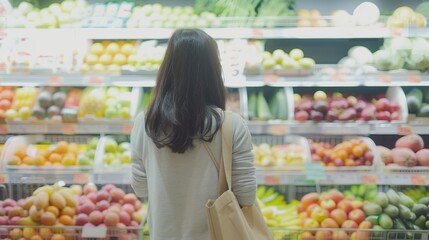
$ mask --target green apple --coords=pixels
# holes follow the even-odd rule
[[[18,114],[16,110],[14,109],[8,109],[5,113],[5,119],[8,121],[12,121],[16,118]]]
[[[315,61],[311,58],[303,58],[299,60],[299,64],[302,68],[306,69],[310,69],[314,67],[315,63]]]
[[[128,142],[124,142],[120,144],[119,147],[119,151],[122,152],[129,151],[130,149],[130,143]]]
[[[292,49],[289,54],[291,58],[297,61],[303,58],[304,56],[304,54],[302,50],[300,49]]]
[[[262,62],[263,69],[265,69],[265,70],[273,68],[276,64],[277,63],[273,60],[275,59],[270,58],[272,59],[267,59]]]
[[[288,59],[284,59],[282,63],[282,67],[285,68],[295,68],[299,66],[299,63],[293,59],[291,58],[286,58]]]
[[[34,8],[32,4],[24,1],[19,4],[18,9],[21,14],[25,16],[33,10]]]
[[[121,158],[120,158],[122,163],[125,164],[130,164],[131,162],[131,152],[127,151],[126,150],[123,154],[122,152]]]
[[[270,52],[266,51],[264,51],[263,54],[263,58],[264,60],[269,59],[271,59],[272,58],[272,54]]]
[[[31,115],[31,108],[27,106],[20,108],[19,111],[19,117],[22,119],[20,120],[25,120],[29,118]]]
[[[93,138],[89,141],[88,145],[89,149],[96,149],[96,148],[98,144],[99,139],[97,138]]]
[[[284,56],[286,54],[282,49],[278,49],[274,51],[272,55],[272,56],[274,60],[277,64],[281,64]]]
[[[87,156],[83,155],[80,155],[77,160],[77,164],[80,165],[90,165],[92,164],[92,160]]]
[[[104,156],[103,161],[107,164],[111,164],[111,162],[115,159],[115,155],[112,153],[106,153]]]
[[[110,138],[106,140],[105,147],[105,151],[109,153],[113,153],[117,151],[118,145],[116,141],[112,139],[110,139]]]
[[[107,118],[112,118],[116,116],[118,116],[118,112],[115,107],[108,107],[105,109],[104,116]]]
[[[119,116],[124,119],[129,119],[130,117],[130,109],[126,107],[124,107],[120,109],[119,112]]]
[[[110,162],[110,166],[121,166],[122,164],[121,160],[119,159],[114,159]]]
[[[95,154],[96,150],[94,149],[89,149],[88,151],[87,149],[86,156],[92,160],[95,158]]]

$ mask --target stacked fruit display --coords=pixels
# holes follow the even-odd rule
[[[14,92],[14,88],[12,87],[0,87],[0,122],[3,122],[5,117],[5,112],[11,108],[12,106],[13,99],[15,94]]]
[[[349,189],[343,192],[344,196],[354,198],[359,201],[365,202],[374,200],[377,194],[377,186],[375,185],[352,185]]]
[[[141,6],[136,6],[133,10],[132,14],[127,23],[127,27],[132,28],[142,27],[169,28],[176,28],[197,27],[202,28],[215,25],[218,26],[220,25],[219,21],[214,13],[204,12],[200,15],[196,14],[194,8],[189,6],[182,7],[180,6],[171,7],[162,5],[157,3],[158,4],[148,4]]]
[[[130,93],[129,89],[125,88],[109,87],[107,90],[106,94],[107,98],[106,103],[106,108],[104,111],[104,117],[111,119],[112,118],[116,118],[129,119],[131,115],[130,105],[131,105]]]
[[[427,197],[429,197],[429,193],[424,186],[421,186],[417,187],[411,187],[404,190],[403,193],[411,198],[414,202],[418,202],[421,199]]]
[[[276,119],[287,120],[289,116],[288,106],[287,102],[288,102],[284,89],[275,89],[272,95],[273,97],[267,101],[267,99],[264,94],[263,89],[258,92],[254,92],[250,93],[249,97],[248,108],[249,119],[260,120],[265,120]]]
[[[81,72],[100,72],[119,73],[121,70],[121,66],[132,63],[135,60],[136,56],[134,55],[135,51],[134,42],[114,42],[107,41],[103,42],[97,42],[92,44],[88,52],[85,57]]]
[[[306,154],[305,149],[302,145],[298,144],[287,144],[283,145],[271,146],[267,144],[262,144],[258,146],[254,146],[253,150],[255,155],[255,164],[258,166],[268,167],[269,166],[298,167],[302,167],[304,164],[304,159]]]
[[[287,228],[295,229],[299,228],[300,220],[298,216],[297,209],[299,202],[295,200],[288,204],[285,202],[284,197],[280,193],[276,192],[274,188],[267,188],[264,186],[259,186],[256,193],[257,200],[260,207],[263,215],[268,227],[272,227]]]
[[[49,119],[55,119],[60,117],[61,111],[65,104],[67,96],[66,92],[57,88],[46,88],[42,89],[37,98],[38,105],[32,107],[32,116],[40,120],[48,118]]]
[[[300,9],[298,12],[298,21],[297,26],[300,27],[327,27],[329,24],[326,20],[322,19],[319,11],[315,9],[310,10],[304,9]]]
[[[49,7],[41,9],[36,9],[30,2],[32,1],[24,1],[19,4],[17,9],[14,9],[13,14],[11,14],[11,20],[7,22],[9,27],[20,28],[20,27],[35,28],[56,28],[61,26],[73,24],[74,25],[79,25],[81,20],[85,18],[88,14],[88,5],[86,1],[69,0],[65,0],[60,3],[52,3]]]
[[[316,121],[358,121],[365,121],[376,120],[387,121],[400,120],[401,117],[399,112],[400,108],[399,104],[384,97],[373,98],[372,102],[366,100],[362,97],[356,97],[352,95],[346,96],[339,92],[335,92],[332,94],[327,94],[323,91],[317,91],[312,95],[314,96],[294,94],[295,104],[295,120],[300,121],[300,122],[309,120]]]
[[[424,149],[424,142],[422,137],[418,135],[414,134],[409,134],[398,139],[395,144],[395,148],[391,150],[383,146],[377,146],[377,149],[380,155],[381,159],[386,166],[397,166],[406,167],[425,166],[429,166],[429,149]]]
[[[92,184],[88,184],[83,187],[83,195],[79,196],[78,201],[78,205],[76,213],[77,215],[75,220],[77,226],[96,226],[119,227],[138,227],[145,214],[145,211],[141,203],[133,193],[126,194],[122,189],[110,184],[103,186],[99,191],[96,186]]]
[[[15,95],[13,99],[12,107],[5,112],[5,118],[7,121],[11,121],[19,119],[22,120],[27,120],[31,115],[31,109],[35,102],[37,93],[37,89],[32,87],[21,87],[23,88],[18,88],[15,93]]]
[[[372,225],[370,222],[365,220],[365,213],[363,210],[364,205],[363,202],[350,198],[350,199],[344,197],[344,195],[337,190],[333,190],[321,193],[322,194],[312,193],[307,194],[302,197],[298,210],[301,221],[301,226],[304,228],[322,228],[317,232],[307,231],[302,234],[303,239],[332,239],[355,239],[369,239],[369,232],[363,231],[366,229],[371,229]],[[331,232],[322,229],[340,229],[338,228],[345,229]]]
[[[334,147],[330,144],[326,143],[317,143],[310,140],[310,148],[312,155],[312,161],[317,162],[322,162],[323,165],[329,167],[341,167],[368,166],[372,166],[374,161],[374,154],[373,150],[369,148],[368,144],[362,139],[351,139],[338,144]]]
[[[130,109],[130,101],[128,89],[117,88],[115,87],[111,87],[107,89],[99,87],[100,88],[95,88],[87,87],[83,92],[80,99],[79,104],[79,109],[78,116],[85,118],[100,118],[102,117],[113,118],[113,117],[127,119],[131,116]]]
[[[406,230],[406,229],[413,230],[429,229],[429,221],[426,220],[429,212],[428,203],[429,205],[429,198],[424,198],[420,199],[419,203],[415,203],[410,197],[401,192],[397,192],[390,188],[386,193],[382,192],[378,193],[374,201],[369,203],[364,206],[364,210],[367,215],[366,219],[372,223],[373,229],[379,231],[391,229]],[[382,234],[379,232],[375,232],[374,234],[377,238]],[[407,233],[401,233],[401,235],[405,235]]]
[[[413,88],[407,93],[406,98],[407,100],[408,110],[410,114],[416,114],[418,118],[419,117],[429,117],[429,88],[422,88],[424,89],[417,88]]]
[[[276,73],[280,75],[288,75],[292,74],[292,75],[296,74],[295,72],[281,71],[284,70],[292,70],[301,69],[306,70],[314,68],[315,62],[313,58],[304,57],[304,52],[300,49],[292,49],[289,54],[281,49],[277,49],[271,53],[266,51],[264,53],[262,61],[262,66],[264,70],[269,72],[269,70],[276,70]]]
[[[387,21],[387,26],[391,28],[403,28],[407,27],[412,26],[420,28],[423,28],[427,26],[427,22],[426,18],[423,14],[416,12],[411,8],[406,6],[403,6],[398,8],[393,12],[392,16],[389,17]]]
[[[122,142],[119,145],[118,143],[115,139],[108,137],[107,137],[105,142],[104,149],[104,154],[103,161],[106,166],[114,168],[121,165],[127,165],[131,164],[131,160],[130,143],[126,141]]]
[[[86,146],[74,143],[70,143],[63,141],[57,142],[59,143],[49,145],[47,144],[42,144],[23,146],[19,147],[15,152],[11,159],[6,159],[8,166],[68,166],[87,165],[91,162],[86,162],[81,159],[79,161],[78,158],[79,154],[84,150]]]

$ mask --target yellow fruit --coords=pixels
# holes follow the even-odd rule
[[[117,65],[120,65],[121,66],[127,63],[127,59],[126,55],[119,53],[115,55],[113,59],[113,63]]]
[[[57,217],[59,216],[60,212],[58,208],[54,206],[48,206],[45,210],[46,212],[50,212],[52,213]]]
[[[104,53],[106,54],[101,55],[99,59],[99,62],[104,65],[110,65],[112,62],[112,55],[110,54]]]
[[[60,163],[62,159],[61,155],[57,153],[54,153],[50,155],[49,160],[51,163]]]
[[[77,156],[79,153],[79,148],[78,144],[74,143],[70,143],[68,146],[68,151],[66,152],[72,152]]]
[[[32,220],[31,217],[23,217],[25,218],[21,218],[19,221],[19,225],[24,226],[37,226],[40,224],[37,222]]]
[[[107,53],[113,55],[117,54],[120,50],[120,46],[116,43],[113,42],[111,43],[107,46],[106,51]]]
[[[66,201],[63,196],[63,195],[58,192],[54,192],[50,197],[49,202],[51,205],[56,207],[60,210],[62,210],[66,205]]]
[[[27,197],[24,202],[22,206],[23,209],[25,210],[29,210],[32,205],[33,205],[35,197],[33,196],[29,196],[31,197]]]
[[[62,216],[66,215],[71,217],[72,219],[75,216],[76,212],[74,208],[67,206],[61,211],[61,215],[64,215]],[[64,223],[63,223],[63,224],[67,225]]]
[[[33,160],[35,159],[28,156],[27,156],[23,158],[22,161],[23,164],[29,165],[31,165],[29,166],[34,165],[35,161]]]
[[[21,159],[17,156],[12,156],[12,158],[8,161],[8,165],[14,166],[22,164],[21,163]]]
[[[24,228],[23,231],[23,237],[26,238],[31,238],[34,234],[35,236],[36,232],[35,229],[31,228]]]
[[[109,73],[119,73],[121,71],[121,67],[120,66],[115,64],[112,64],[108,66],[106,71]]]
[[[45,165],[46,161],[44,156],[40,155],[37,155],[34,159],[34,164],[38,166],[42,166]]]
[[[66,190],[60,190],[59,192],[64,198],[66,202],[66,204],[68,207],[75,208],[77,204],[76,203],[75,199],[72,194],[71,194]]]
[[[48,193],[42,191],[35,196],[34,201],[34,205],[38,210],[45,209],[49,204],[49,197]]]
[[[99,60],[98,56],[94,54],[89,53],[89,55],[88,53],[85,57],[85,61],[88,65],[92,65],[96,64]]]
[[[67,152],[68,150],[68,143],[64,141],[61,141],[56,144],[55,152],[61,154],[63,154]]]
[[[67,153],[62,159],[61,163],[63,164],[61,165],[67,166],[71,166],[76,165],[76,158],[73,153]]]
[[[49,228],[41,228],[39,231],[40,236],[44,239],[50,239],[50,238],[52,235],[52,230]]]
[[[121,53],[127,56],[133,54],[134,52],[134,47],[133,45],[129,43],[125,43],[124,46],[123,44],[120,50]]]
[[[105,50],[103,44],[99,43],[94,43],[90,48],[90,52],[97,55],[101,55],[104,51]]]
[[[35,205],[34,205],[32,206],[31,206],[29,211],[29,215],[32,220],[37,222],[40,221],[40,218],[42,214],[44,211],[43,209],[39,209],[39,211]]]
[[[34,191],[32,195],[35,196],[37,196],[39,193],[44,192],[48,194],[50,196],[54,191],[54,187],[49,185],[45,185],[45,186],[40,187]]]

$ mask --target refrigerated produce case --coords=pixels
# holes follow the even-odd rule
[[[163,5],[151,3],[66,0],[58,4],[45,1],[20,1],[2,2],[0,62],[0,141],[3,145],[0,157],[0,200],[13,199],[27,199],[40,187],[57,183],[63,186],[95,184],[102,188],[114,184],[130,193],[129,135],[135,118],[150,102],[158,67],[162,60],[167,41],[176,27],[201,27],[218,41],[228,96],[227,109],[238,113],[246,119],[254,145],[257,184],[261,186],[258,197],[264,216],[276,239],[428,239],[429,209],[424,214],[412,208],[425,202],[429,173],[429,154],[423,150],[429,142],[429,97],[429,52],[429,36],[427,3],[420,1],[413,2],[374,0],[372,4],[357,0],[340,2],[331,0],[321,2],[307,1],[235,1],[236,7],[225,5],[226,0],[213,9],[212,1],[159,1]],[[364,222],[361,227],[350,225],[307,221],[313,213],[302,206],[312,195],[319,208],[329,208],[328,202],[344,205],[327,197],[333,189],[340,191],[343,197],[355,202],[354,210],[371,218],[358,221],[356,216],[346,216],[347,221]],[[148,232],[143,227],[120,224],[115,227],[73,226],[49,226],[59,239],[96,239],[87,232],[96,231],[103,239],[145,239]],[[413,200],[412,205],[407,199],[397,205],[387,202],[395,209],[405,204],[416,218],[386,217],[385,206],[371,225],[364,225],[373,220],[371,212],[364,209],[364,204],[376,203],[389,191],[402,192]],[[2,238],[34,234],[47,226],[9,226],[7,221],[0,228]],[[63,146],[76,150],[74,155],[68,155]],[[396,141],[404,136],[408,139]]]

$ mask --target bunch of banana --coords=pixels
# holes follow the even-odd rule
[[[375,185],[352,185],[349,190],[344,191],[343,194],[347,197],[351,197],[355,198],[355,199],[363,202],[366,201],[373,201],[375,198],[377,194],[377,186]]]
[[[283,196],[274,190],[274,188],[267,188],[264,186],[260,186],[257,190],[257,199],[260,206],[261,207],[261,211],[268,226],[272,228],[299,228],[300,221],[298,216],[297,209],[300,202],[295,200],[288,204],[285,201]]]
[[[416,202],[418,202],[421,198],[428,197],[429,197],[429,193],[424,186],[421,186],[417,187],[412,187],[408,188],[402,192],[413,200]]]

